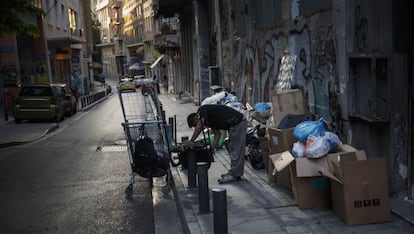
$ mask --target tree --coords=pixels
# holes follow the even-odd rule
[[[37,25],[37,20],[33,21],[36,23],[34,24],[28,20],[31,17],[35,17],[44,15],[44,11],[40,7],[36,6],[34,0],[2,0],[0,3],[0,38],[7,34],[11,33],[15,33],[18,35],[24,33],[35,37],[39,35],[38,29]]]

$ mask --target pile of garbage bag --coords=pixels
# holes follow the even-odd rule
[[[294,128],[293,135],[298,141],[293,145],[292,152],[295,157],[319,158],[324,156],[329,153],[334,152],[342,143],[339,138],[334,132],[326,131],[324,122],[322,118],[316,121],[305,121],[299,124]]]

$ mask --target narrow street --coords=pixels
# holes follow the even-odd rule
[[[153,198],[148,179],[136,177],[132,197],[127,197],[124,192],[129,182],[131,172],[125,138],[121,123],[123,119],[119,100],[116,94],[87,112],[81,112],[61,123],[59,128],[41,140],[17,147],[1,149],[0,170],[0,203],[2,208],[0,211],[1,233],[155,233],[153,203],[163,203],[158,195]],[[155,188],[162,182],[156,182]]]

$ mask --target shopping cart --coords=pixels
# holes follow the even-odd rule
[[[166,185],[162,187],[162,191],[165,195],[170,192],[172,181],[172,175],[170,169],[171,154],[169,151],[169,147],[166,136],[165,123],[161,104],[159,100],[155,88],[153,84],[154,90],[148,95],[144,95],[139,92],[123,92],[119,91],[118,94],[122,109],[124,120],[122,124],[126,137],[131,169],[131,174],[130,183],[125,190],[126,195],[131,196],[136,174],[149,179],[152,187],[152,181],[153,177],[157,177],[166,176]]]

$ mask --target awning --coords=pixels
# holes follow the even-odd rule
[[[157,58],[157,60],[149,67],[152,69],[161,61],[164,56],[165,55],[161,55],[161,56]]]

